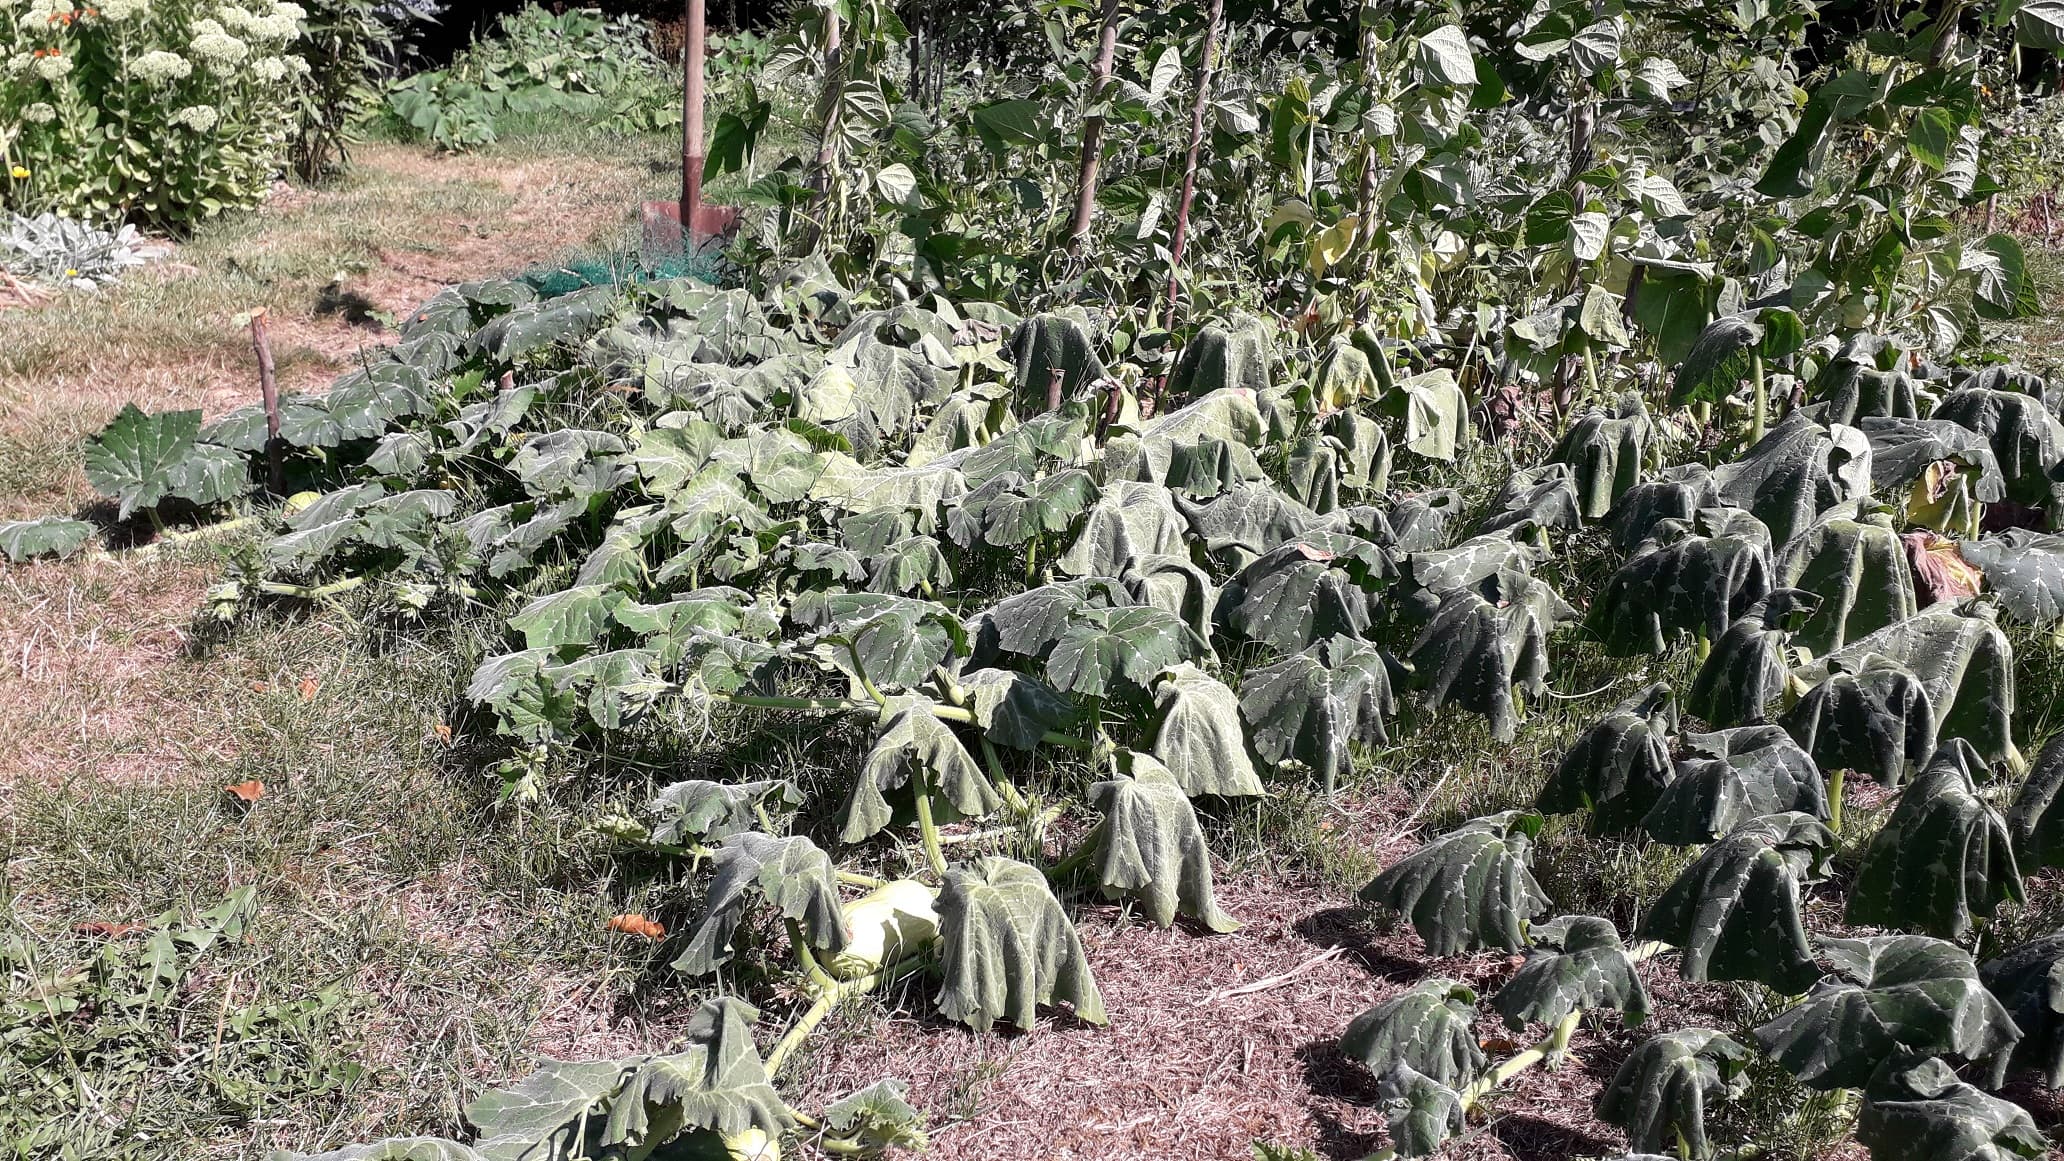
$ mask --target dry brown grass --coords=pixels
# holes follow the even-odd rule
[[[66,293],[45,305],[0,311],[0,519],[92,511],[96,499],[80,467],[77,445],[129,401],[149,410],[197,408],[210,417],[245,404],[257,395],[254,355],[234,316],[257,305],[269,309],[280,384],[284,391],[321,391],[364,348],[391,341],[376,317],[403,313],[448,283],[546,265],[574,251],[620,240],[652,176],[637,151],[621,148],[574,156],[441,156],[410,146],[374,145],[358,154],[359,169],[336,189],[288,192],[255,214],[208,229],[172,257],[102,294]],[[47,780],[85,773],[160,781],[220,760],[221,676],[182,659],[186,627],[220,559],[192,552],[125,561],[94,554],[0,573],[0,747],[12,757],[0,770],[0,784],[25,776]]]

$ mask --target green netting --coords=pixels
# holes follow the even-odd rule
[[[676,253],[630,254],[620,252],[579,257],[555,266],[534,268],[517,276],[544,298],[552,298],[595,285],[616,285],[691,277],[717,284],[724,282],[725,264],[720,253]]]

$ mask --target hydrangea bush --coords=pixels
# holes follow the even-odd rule
[[[29,214],[52,211],[98,223],[123,219],[174,229],[259,201],[284,166],[292,129],[292,90],[309,70],[292,48],[303,31],[304,9],[280,0],[0,0],[0,207]]]

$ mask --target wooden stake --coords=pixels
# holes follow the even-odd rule
[[[1097,190],[1102,136],[1105,123],[1101,105],[1112,78],[1119,21],[1119,0],[1104,0],[1098,51],[1093,66],[1089,102],[1091,110],[1084,123],[1078,181],[1078,200],[1067,243],[1067,251],[1072,256],[1079,255],[1084,241],[1090,230]]]
[[[262,397],[267,423],[268,486],[274,494],[284,493],[284,468],[280,435],[280,416],[273,355],[270,349],[266,323],[267,312],[261,308],[252,312],[249,325],[258,362]]]
[[[680,211],[681,227],[688,251],[695,251],[702,241],[697,224],[700,213],[704,160],[704,71],[706,47],[705,0],[686,0],[683,70],[684,95],[683,106],[684,125]]]
[[[1168,317],[1164,325],[1167,329],[1174,330],[1179,289],[1179,273],[1183,259],[1195,180],[1203,136],[1205,115],[1209,101],[1224,5],[1222,0],[1211,0],[1197,72],[1185,171],[1172,240],[1170,278],[1167,291]]]

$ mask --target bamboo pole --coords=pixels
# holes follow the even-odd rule
[[[679,211],[681,228],[688,250],[694,251],[701,242],[696,225],[700,213],[704,160],[704,70],[706,50],[705,0],[686,0],[685,41],[683,56],[683,136],[682,179]]]
[[[1165,327],[1173,329],[1179,292],[1179,274],[1185,251],[1196,174],[1202,143],[1205,114],[1209,101],[1223,10],[1223,0],[1211,0],[1197,72],[1185,169],[1171,246],[1171,268],[1167,292],[1168,314]]]
[[[1069,256],[1077,256],[1090,230],[1098,184],[1102,135],[1106,120],[1101,110],[1113,73],[1119,22],[1119,0],[1103,0],[1099,46],[1094,62],[1089,99],[1090,111],[1084,122],[1078,184],[1078,201],[1067,244]]]

